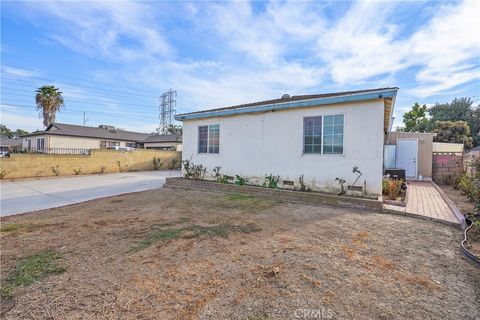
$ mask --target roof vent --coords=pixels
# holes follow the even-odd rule
[[[281,98],[282,100],[285,99],[290,99],[290,95],[288,94],[283,94]]]
[[[111,125],[106,125],[102,124],[102,125],[97,126],[102,129],[113,130],[115,129],[115,127]]]

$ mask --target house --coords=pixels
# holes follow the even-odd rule
[[[432,169],[434,138],[437,133],[403,132],[392,132],[387,136],[387,140],[385,144],[384,161],[384,167],[387,169],[401,169],[405,170],[406,178],[409,180],[432,180]]]
[[[105,149],[119,147],[144,148],[144,141],[147,139],[153,139],[160,136],[143,133],[122,130],[108,125],[101,125],[97,127],[91,127],[67,124],[59,123],[53,123],[43,131],[38,131],[22,136],[22,148],[28,150],[35,150],[39,151],[49,149],[66,149],[70,148],[77,149]],[[160,149],[176,149],[177,145],[181,144],[181,136],[161,136],[162,144]],[[148,148],[157,148],[155,144],[147,143]]]
[[[249,178],[251,183],[262,183],[266,174],[280,175],[281,184],[298,185],[299,176],[303,175],[305,182],[314,190],[336,191],[340,188],[335,178],[345,179],[347,184],[352,183],[355,178],[352,168],[357,165],[362,174],[360,185],[365,185],[367,193],[379,196],[382,192],[384,142],[391,129],[393,110],[398,87],[332,93],[295,96],[284,95],[279,99],[269,100],[221,108],[175,115],[176,120],[183,121],[183,159],[189,159],[195,164],[203,164],[211,174],[213,167],[220,166],[222,174],[233,176],[238,175]]]
[[[146,138],[142,141],[144,149],[160,149],[182,151],[182,135],[173,134],[171,135],[151,135]]]
[[[0,137],[0,155],[3,156],[8,156],[8,152],[9,153],[17,149],[21,148],[22,143],[21,139]]]

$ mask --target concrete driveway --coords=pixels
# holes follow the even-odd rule
[[[162,187],[166,177],[179,175],[180,171],[145,171],[141,172],[133,172],[96,175],[75,176],[60,178],[48,178],[10,182],[2,182],[0,185],[0,217],[16,214],[68,205],[89,200],[126,193],[140,191]]]

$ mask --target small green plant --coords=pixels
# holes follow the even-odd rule
[[[172,170],[177,168],[177,165],[179,161],[177,157],[173,157],[171,161],[171,168]]]
[[[224,175],[222,175],[219,180],[219,183],[226,184],[230,183],[229,182],[228,176]]]
[[[182,161],[182,165],[183,171],[182,169],[183,177],[187,179],[188,179],[192,178],[193,168],[193,164],[190,159],[187,159]]]
[[[207,168],[200,164],[201,165],[193,165],[192,171],[192,175],[193,179],[199,180],[203,180],[205,175],[207,171]]]
[[[165,162],[166,161],[162,161],[160,157],[154,157],[152,161],[153,163],[154,170],[160,170],[162,166]]]
[[[53,173],[55,176],[59,176],[60,174],[60,170],[58,165],[54,166],[51,167]]]
[[[221,171],[221,167],[219,166],[217,166],[213,168],[213,173],[214,181],[216,182],[220,182],[221,177],[222,179],[222,174],[219,172]]]
[[[264,180],[263,186],[267,186],[266,187],[275,189],[278,188],[278,183],[280,179],[280,178],[277,174],[277,176],[270,174],[269,175],[265,175],[265,182]]]
[[[75,175],[79,175],[81,172],[81,168],[80,167],[78,168],[74,168],[73,170]]]
[[[351,188],[355,186],[355,185],[359,179],[363,174],[359,169],[358,166],[354,166],[352,169],[352,172],[355,174],[357,174],[357,177],[351,186],[349,186],[347,191],[351,189]]]
[[[339,195],[345,194],[346,192],[346,187],[345,189],[344,185],[346,181],[346,180],[342,178],[336,177],[335,180],[336,181],[339,183],[341,191],[340,191]]]
[[[33,255],[22,258],[17,262],[13,271],[2,281],[0,293],[2,297],[6,298],[11,297],[15,288],[19,286],[28,285],[43,279],[50,275],[62,273],[66,271],[66,269],[59,265],[59,261],[62,257],[60,254],[52,250],[44,250]]]
[[[128,171],[128,165],[122,166],[122,165],[120,160],[118,160],[116,161],[119,172],[124,172]]]
[[[235,175],[235,178],[234,183],[238,185],[246,185],[249,181],[249,179],[244,177],[238,176],[240,175]]]
[[[5,170],[1,170],[0,173],[0,180],[3,180],[5,178],[6,174],[7,174]]]
[[[307,192],[311,191],[310,187],[308,187],[305,183],[304,179],[304,175],[302,173],[299,177],[298,182],[300,186],[299,189],[299,191],[303,192]]]

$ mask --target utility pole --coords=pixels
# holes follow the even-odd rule
[[[86,114],[87,113],[83,112],[83,126],[86,126],[86,122],[90,120],[88,119],[86,119]]]
[[[173,118],[175,113],[176,101],[176,97],[177,93],[174,89],[170,89],[164,93],[160,97],[159,116],[160,120],[159,125],[157,131],[159,135],[166,134],[168,133],[168,127],[173,124]]]

